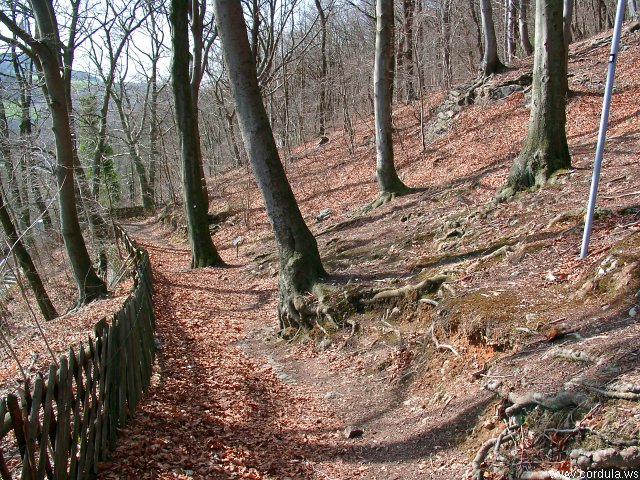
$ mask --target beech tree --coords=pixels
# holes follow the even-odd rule
[[[99,113],[97,138],[92,156],[92,193],[95,199],[99,199],[100,186],[102,181],[101,170],[107,142],[107,125],[110,103],[118,65],[130,37],[137,28],[146,20],[145,14],[140,18],[135,16],[135,11],[141,10],[141,0],[137,0],[130,3],[116,6],[114,2],[106,2],[103,19],[99,31],[102,38],[98,39],[99,34],[95,34],[90,37],[91,46],[90,57],[98,72],[103,86],[103,90]]]
[[[497,40],[495,30],[491,0],[480,0],[480,6],[484,44],[483,55],[481,65],[481,71],[482,75],[487,76],[492,75],[504,67],[498,58],[497,45]]]
[[[311,328],[319,313],[304,296],[307,292],[314,292],[322,302],[321,278],[326,274],[321,261],[316,241],[304,221],[284,171],[258,85],[256,65],[249,42],[240,0],[215,0],[214,8],[217,25],[222,42],[223,56],[228,69],[231,90],[236,106],[238,120],[247,155],[258,184],[275,237],[279,256],[279,287],[278,316],[284,336],[296,332],[300,328]]]
[[[523,51],[527,56],[533,53],[533,47],[531,44],[529,36],[529,31],[527,17],[527,12],[529,4],[529,0],[520,0],[519,7],[518,17],[519,25],[519,33],[521,45]]]
[[[537,0],[536,5],[535,44],[531,109],[528,133],[523,146],[511,169],[507,184],[498,195],[498,199],[507,197],[516,191],[544,185],[555,171],[570,167],[571,161],[565,131],[566,118],[567,66],[563,33],[563,3],[555,0]]]
[[[41,278],[30,255],[12,221],[0,188],[0,221],[9,244],[14,255],[18,262],[33,293],[39,308],[45,320],[52,320],[58,316],[57,312],[47,293]]]
[[[37,36],[33,37],[4,13],[0,11],[0,20],[20,41],[19,47],[26,53],[34,58],[44,77],[44,88],[51,115],[57,162],[55,174],[59,193],[60,221],[63,239],[78,291],[78,303],[83,304],[92,301],[107,291],[106,284],[97,274],[92,264],[82,233],[78,219],[74,179],[74,151],[67,95],[60,62],[60,37],[54,8],[51,0],[40,0],[31,2],[37,27]]]
[[[194,0],[192,8],[184,0],[172,0],[171,5],[170,20],[172,28],[172,61],[171,68],[175,107],[176,122],[180,139],[183,182],[183,195],[188,227],[188,234],[192,253],[191,268],[197,268],[224,264],[214,245],[209,231],[208,218],[208,202],[203,184],[202,169],[202,156],[197,116],[196,99],[191,85],[189,42],[188,34],[189,28],[189,11],[195,9],[200,13],[198,1]],[[192,15],[199,14],[192,11]],[[199,57],[192,61],[199,61]]]
[[[320,52],[321,60],[320,79],[319,77],[320,87],[319,112],[319,130],[318,132],[321,137],[325,135],[327,110],[327,87],[328,67],[326,51],[327,35],[327,15],[325,10],[322,6],[320,0],[315,0],[315,4],[318,14],[320,20],[321,38]]]
[[[376,7],[376,35],[374,73],[374,102],[376,145],[376,177],[380,190],[380,196],[369,206],[373,209],[398,196],[410,193],[411,189],[404,184],[400,179],[395,168],[394,160],[392,130],[392,109],[394,74],[394,9],[393,0],[377,0]]]

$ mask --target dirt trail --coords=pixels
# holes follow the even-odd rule
[[[290,386],[280,380],[265,358],[251,358],[233,344],[244,337],[244,320],[249,315],[265,318],[265,322],[271,321],[266,312],[273,311],[273,290],[265,285],[248,285],[242,279],[243,269],[229,259],[230,267],[223,269],[189,270],[189,253],[187,248],[167,243],[152,226],[131,229],[149,251],[154,271],[154,297],[157,319],[157,335],[162,345],[158,352],[156,370],[151,387],[135,416],[121,433],[116,451],[101,473],[102,478],[313,478],[315,464],[334,456],[341,445],[332,438],[338,427],[335,419],[299,385]]]
[[[456,425],[486,405],[487,396],[450,401],[447,411],[422,405],[419,398],[403,398],[401,388],[359,373],[356,363],[347,366],[337,343],[321,354],[313,354],[314,349],[278,344],[275,340],[275,280],[254,279],[228,250],[229,267],[189,270],[189,248],[169,242],[156,224],[128,225],[128,229],[148,249],[153,266],[158,339],[161,343],[152,385],[138,411],[120,434],[117,448],[111,460],[102,465],[100,478],[167,478],[344,479],[357,477],[374,479],[461,478],[467,465],[463,458],[443,457],[457,435]],[[362,438],[346,439],[343,432],[350,425],[365,429]]]

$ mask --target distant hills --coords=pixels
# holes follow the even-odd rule
[[[15,77],[12,58],[12,54],[8,52],[0,52],[0,77],[16,78]],[[72,74],[72,79],[75,81],[85,81],[89,80],[93,83],[99,83],[100,79],[95,75],[79,70],[74,70]],[[27,63],[29,60],[26,54],[22,53],[18,55],[20,63]]]

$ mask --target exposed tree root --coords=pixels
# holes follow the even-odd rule
[[[484,442],[477,453],[472,462],[472,480],[484,480],[484,471],[482,466],[492,449],[498,454],[499,448],[504,441],[511,441],[514,439],[510,429],[513,427],[508,427],[502,431],[498,437],[492,438]]]
[[[409,194],[414,192],[414,190],[408,187],[405,189],[395,192],[382,191],[373,201],[366,205],[362,209],[362,213],[367,213],[380,207],[383,205],[392,201],[396,198],[402,196]]]
[[[372,299],[373,302],[395,298],[402,298],[414,295],[420,295],[425,293],[434,292],[446,281],[448,277],[444,275],[436,275],[436,276],[428,278],[416,284],[411,284],[395,289],[384,290],[375,294]]]
[[[553,411],[561,410],[570,407],[575,407],[584,403],[588,399],[585,395],[579,392],[562,390],[554,395],[550,395],[534,392],[527,393],[523,395],[518,395],[511,393],[508,395],[508,399],[513,405],[509,407],[505,410],[505,414],[510,417],[516,415],[526,409],[531,407],[540,406],[545,409]]]
[[[575,221],[581,220],[584,216],[585,212],[583,208],[575,209],[564,211],[555,216],[546,226],[546,229],[549,229],[555,226],[556,224],[565,222],[570,220]]]
[[[451,351],[455,356],[459,356],[459,354],[456,349],[452,346],[447,344],[444,344],[440,343],[435,335],[434,330],[434,323],[432,323],[430,328],[431,338],[437,350],[438,349],[445,349]]]
[[[330,299],[334,289],[323,283],[315,283],[309,292],[302,293],[286,291],[280,283],[279,288],[278,317],[280,324],[280,335],[285,339],[289,340],[295,338],[301,333],[315,330],[321,333],[321,336],[329,337],[345,324],[353,325],[351,329],[355,330],[355,322],[347,322],[345,319],[347,312],[341,310],[348,310],[344,303],[348,303],[348,298]]]
[[[570,455],[572,465],[584,471],[609,468],[635,469],[640,468],[640,447],[634,446],[621,450],[612,448],[593,451],[589,451],[581,449],[573,450]]]
[[[544,358],[559,358],[579,362],[599,364],[603,363],[603,360],[588,353],[583,351],[571,349],[558,348],[550,351],[544,355]],[[573,332],[562,332],[558,331],[558,333],[549,331],[547,337],[551,340],[555,339]],[[551,336],[551,332],[556,335]]]
[[[640,393],[636,393],[631,391],[605,390],[589,385],[583,385],[588,389],[593,392],[608,398],[619,399],[633,401],[640,401]]]

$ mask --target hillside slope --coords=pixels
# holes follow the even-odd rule
[[[404,182],[420,190],[366,214],[359,209],[376,195],[371,118],[358,124],[354,153],[340,132],[331,132],[328,145],[304,144],[287,159],[287,170],[303,213],[315,232],[337,297],[344,295],[345,327],[327,337],[321,328],[291,344],[278,340],[274,306],[277,267],[269,227],[249,172],[236,170],[210,180],[214,209],[228,216],[216,229],[214,240],[234,268],[228,273],[207,269],[193,276],[178,269],[154,239],[164,311],[173,297],[185,305],[172,308],[162,341],[172,343],[174,321],[197,339],[211,336],[204,344],[218,345],[229,328],[239,369],[216,367],[215,373],[247,376],[255,387],[261,380],[245,357],[255,359],[279,415],[265,424],[261,418],[241,432],[252,441],[245,444],[231,424],[215,453],[225,469],[210,470],[223,478],[368,478],[372,479],[463,478],[479,470],[482,460],[485,478],[517,478],[524,472],[554,471],[571,469],[569,453],[576,448],[621,450],[638,442],[640,423],[638,354],[640,281],[640,34],[625,33],[622,43],[596,221],[588,260],[578,261],[583,213],[589,187],[609,46],[606,34],[577,44],[571,50],[567,130],[574,168],[558,174],[554,184],[498,205],[491,203],[525,137],[527,125],[526,90],[450,113],[449,131],[438,134],[423,152],[416,105],[398,106],[394,115],[397,164]],[[210,434],[201,425],[192,432],[178,455],[165,451],[154,471],[160,478],[207,477],[187,445],[200,449]],[[162,413],[182,408],[188,376],[178,380],[181,394],[163,401],[160,385],[129,430],[130,439],[152,430]],[[147,472],[131,442],[122,444],[109,471]],[[493,82],[519,78],[531,68],[527,58]],[[199,395],[214,395],[205,385],[225,390],[222,377],[200,378]],[[447,278],[432,291],[415,287],[440,275]],[[258,401],[238,385],[237,403]],[[220,405],[234,412],[233,390]],[[330,218],[317,223],[315,215],[329,207]],[[231,458],[242,458],[242,469],[228,467]],[[242,234],[244,241],[237,252],[230,242]],[[189,473],[167,465],[190,463]],[[236,304],[238,296],[248,296],[252,304]],[[276,397],[280,390],[296,393],[295,397]],[[204,309],[185,318],[182,309]],[[345,439],[342,430],[352,427],[352,439]],[[178,359],[188,353],[182,339]],[[265,429],[280,429],[265,440]],[[432,111],[443,97],[433,95]],[[138,232],[141,238],[150,233],[149,226]],[[209,355],[201,347],[192,355]]]
[[[386,421],[395,426],[386,436],[389,443],[412,445],[410,460],[433,455],[433,442],[425,442],[424,435],[434,435],[435,443],[472,449],[505,426],[492,415],[497,398],[538,392],[552,395],[565,388],[585,393],[592,402],[601,398],[584,386],[594,385],[601,390],[640,383],[637,358],[640,242],[640,116],[640,43],[637,33],[626,33],[622,40],[598,205],[599,209],[588,260],[578,261],[585,204],[589,188],[610,39],[606,34],[572,46],[567,131],[574,168],[558,175],[556,184],[496,206],[489,202],[503,181],[527,131],[526,90],[454,113],[449,131],[436,137],[423,153],[415,105],[395,108],[397,164],[405,183],[425,190],[361,217],[356,210],[377,194],[372,172],[375,154],[369,121],[358,127],[356,151],[352,154],[338,131],[325,146],[306,145],[288,164],[290,176],[303,211],[311,223],[321,209],[332,208],[331,220],[313,224],[333,282],[359,298],[371,298],[375,292],[417,282],[444,272],[448,287],[431,297],[439,304],[420,302],[416,295],[372,305],[361,303],[355,316],[361,333],[337,335],[322,354],[315,343],[299,347],[298,356],[322,357],[331,371],[365,375],[400,393],[394,408],[377,420],[358,415],[377,406],[372,397],[344,406],[344,399],[334,402],[345,418],[373,431]],[[584,425],[601,427],[603,436],[638,438],[638,406],[624,401],[608,401]],[[256,198],[245,217],[253,229],[242,233],[247,239],[268,237]],[[567,459],[559,450],[547,458],[545,442],[536,439],[531,466],[521,457],[519,463],[525,470],[546,459],[554,466]],[[521,77],[531,68],[527,58],[494,82]],[[407,458],[390,447],[370,456],[369,461],[381,461],[387,455],[407,462]],[[553,426],[572,429],[578,413],[569,411]],[[261,256],[251,270],[255,272],[274,270],[276,264]],[[432,416],[439,417],[439,427],[449,431],[444,437],[433,433]],[[248,258],[263,251],[258,245],[243,247]],[[370,444],[364,439],[360,449],[366,461]],[[405,466],[398,469],[398,478],[411,477]],[[581,440],[603,446],[593,434]],[[457,354],[445,347],[435,348],[435,342],[449,344]],[[386,472],[371,473],[369,478],[385,478]],[[447,465],[448,478],[459,478]],[[566,438],[555,441],[565,449]],[[341,219],[337,228],[325,228]],[[217,241],[226,241],[222,230]],[[497,394],[486,391],[488,384]]]

